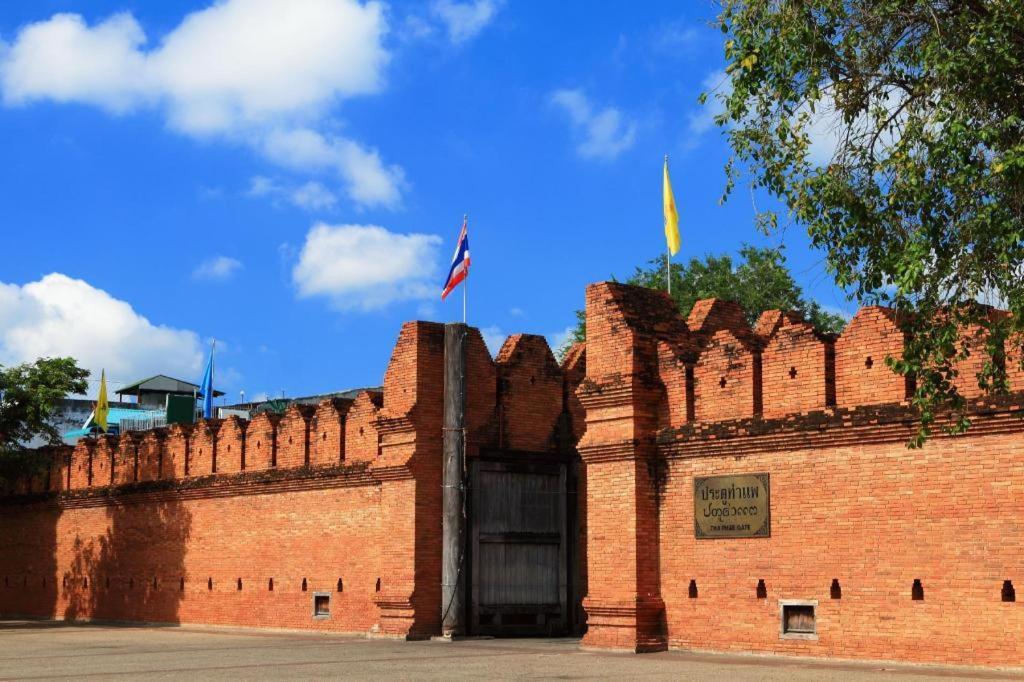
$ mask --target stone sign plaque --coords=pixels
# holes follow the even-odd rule
[[[695,534],[697,539],[770,537],[770,481],[768,472],[736,475],[694,478],[694,491]]]

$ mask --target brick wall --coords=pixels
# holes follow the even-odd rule
[[[514,335],[493,361],[475,329],[467,342],[467,437],[471,458],[493,450],[580,454],[578,582],[586,589],[587,646],[650,651],[669,647],[989,665],[1024,665],[1024,601],[1002,602],[1003,581],[1024,588],[1024,455],[1021,394],[971,401],[972,430],[963,438],[935,437],[921,450],[905,449],[916,419],[906,400],[910,386],[885,367],[885,356],[900,354],[904,338],[889,310],[863,309],[837,339],[819,337],[793,313],[768,310],[751,330],[735,303],[702,301],[684,321],[664,293],[603,282],[587,289],[588,342],[570,350],[559,366],[541,337]],[[383,391],[252,419],[172,427],[130,437],[90,439],[44,454],[52,464],[44,475],[19,483],[0,500],[0,559],[0,614],[268,625],[421,637],[437,633],[440,619],[441,466],[444,326],[417,321],[403,325],[386,371]],[[757,539],[695,540],[694,477],[759,472],[771,474],[771,537]],[[817,638],[781,639],[779,611],[783,599],[816,600]],[[331,618],[312,618],[312,593],[331,593]],[[915,579],[924,587],[923,600],[910,598]]]
[[[905,448],[917,418],[906,403],[908,383],[885,368],[885,357],[902,353],[903,336],[888,310],[863,309],[836,341],[818,336],[794,314],[769,310],[748,333],[740,317],[711,301],[698,304],[683,333],[665,318],[679,315],[657,304],[658,293],[605,283],[588,289],[588,328],[600,331],[587,342],[587,375],[577,392],[586,410],[587,428],[579,448],[586,466],[589,594],[585,601],[589,626],[583,645],[643,651],[665,647],[1024,667],[1024,601],[1003,602],[1003,581],[1024,585],[1024,537],[1019,519],[1024,507],[1024,454],[1021,394],[971,402],[972,431],[960,438],[936,436],[919,451]],[[771,535],[767,538],[696,540],[693,491],[695,477],[769,472],[771,483]],[[780,600],[817,601],[815,638],[781,638]],[[695,353],[693,410],[688,416],[680,403],[689,400],[684,369]],[[923,601],[911,598],[915,579],[925,588]]]
[[[836,341],[835,346],[836,364],[836,400],[839,405],[855,405],[906,401],[910,396],[913,387],[907,379],[891,371],[886,364],[886,358],[901,359],[906,338],[892,311],[881,307],[873,306],[860,309]]]
[[[762,395],[768,398],[763,401],[762,415],[770,417],[816,410],[835,404],[834,340],[817,334],[811,325],[795,316],[783,316],[768,338],[761,355]]]

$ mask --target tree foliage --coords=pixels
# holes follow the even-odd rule
[[[699,299],[718,298],[738,302],[743,308],[751,325],[763,311],[773,309],[798,311],[819,330],[825,332],[839,332],[846,322],[841,316],[825,311],[817,302],[807,300],[786,266],[782,250],[745,245],[739,252],[740,259],[737,263],[727,254],[717,256],[709,255],[702,259],[693,258],[687,263],[672,264],[672,296],[685,318]],[[638,267],[626,283],[666,291],[666,269],[663,257],[651,260],[646,267]],[[569,344],[585,340],[585,311],[577,311],[578,324],[569,340]]]
[[[33,363],[0,368],[0,480],[12,480],[19,476],[33,473],[40,462],[24,444],[41,437],[48,444],[57,445],[62,442],[61,435],[49,420],[56,403],[69,394],[83,394],[87,389],[88,370],[80,369],[73,358],[42,358]]]
[[[889,359],[893,370],[917,377],[913,402],[921,414],[920,445],[944,410],[958,416],[949,430],[966,430],[965,401],[955,388],[956,364],[971,352],[957,331],[975,323],[990,332],[985,366],[975,379],[986,391],[1006,391],[1003,341],[1024,329],[1024,63],[1024,10],[1017,0],[720,0],[728,77],[715,94],[724,109],[716,121],[725,128],[734,154],[728,165],[727,196],[741,177],[776,196],[788,207],[787,220],[805,226],[814,244],[827,252],[827,266],[838,284],[864,303],[879,303],[896,307],[913,338],[902,357]],[[777,229],[780,218],[770,211],[758,216],[763,230]],[[977,302],[1001,303],[1013,316],[995,315]]]

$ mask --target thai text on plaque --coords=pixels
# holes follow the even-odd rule
[[[695,535],[697,539],[770,537],[770,481],[768,472],[748,474],[694,478]]]

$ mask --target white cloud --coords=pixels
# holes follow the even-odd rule
[[[431,6],[431,12],[444,24],[450,41],[455,44],[463,43],[475,37],[494,19],[502,3],[498,0],[477,0],[466,2],[456,2],[452,0],[435,0]]]
[[[281,190],[280,186],[270,178],[263,176],[254,176],[250,181],[250,186],[247,195],[254,197],[262,197],[272,195],[277,193]]]
[[[397,166],[385,166],[377,150],[367,149],[348,139],[337,137],[328,137],[306,127],[275,131],[267,135],[263,143],[263,152],[270,159],[284,167],[299,170],[333,171],[345,180],[349,196],[360,204],[396,207],[400,202],[400,192],[405,183],[403,170]]]
[[[145,31],[129,13],[117,14],[91,27],[77,14],[59,14],[21,29],[6,54],[0,52],[0,85],[6,105],[21,105],[42,100],[85,103],[123,114],[144,107],[161,107],[171,128],[195,137],[216,135],[251,145],[275,161],[303,171],[336,170],[352,199],[359,204],[397,206],[401,183],[401,169],[382,163],[378,153],[344,137],[326,138],[312,129],[332,105],[346,98],[380,92],[389,55],[382,42],[387,30],[383,4],[353,0],[224,0],[188,15],[156,46],[146,51]],[[323,150],[319,158],[283,153],[278,142],[298,136],[312,138]]]
[[[92,28],[87,27],[79,14],[56,14],[50,20],[29,25],[22,30],[5,55],[0,70],[4,101],[10,105],[42,99],[50,99],[60,102],[80,102],[97,105],[116,112],[123,112],[153,96],[155,92],[145,73],[146,59],[139,49],[146,41],[143,30],[131,15],[123,13],[111,17]]]
[[[394,233],[382,227],[370,225],[332,225],[317,223],[309,232],[292,272],[293,280],[301,297],[326,296],[339,309],[375,310],[396,301],[428,299],[439,295],[440,289],[436,276],[440,238],[435,235]]]
[[[308,210],[319,210],[328,209],[334,206],[337,202],[337,198],[333,193],[320,183],[315,181],[310,181],[292,190],[291,199],[295,205]]]
[[[228,279],[234,275],[237,271],[243,267],[242,262],[234,258],[223,256],[218,256],[207,260],[200,264],[193,272],[193,278],[199,280],[223,281]]]
[[[117,387],[158,373],[193,381],[201,371],[205,351],[196,332],[154,324],[134,310],[131,305],[83,281],[54,273],[24,285],[0,283],[0,364],[8,365],[32,361],[41,357],[72,356],[98,380],[101,370],[105,368],[110,390],[115,393]],[[97,385],[91,384],[91,392],[97,390]]]
[[[577,153],[584,158],[613,159],[634,145],[636,132],[636,123],[627,120],[619,110],[612,106],[596,112],[585,94],[580,89],[563,89],[552,93],[551,101],[567,113],[575,129],[583,136],[577,147]]]
[[[322,184],[316,181],[309,181],[303,184],[295,186],[287,186],[265,176],[254,176],[250,181],[250,186],[246,193],[249,197],[269,197],[275,201],[284,200],[300,208],[310,211],[319,211],[332,209],[336,205],[338,200],[336,195]]]

